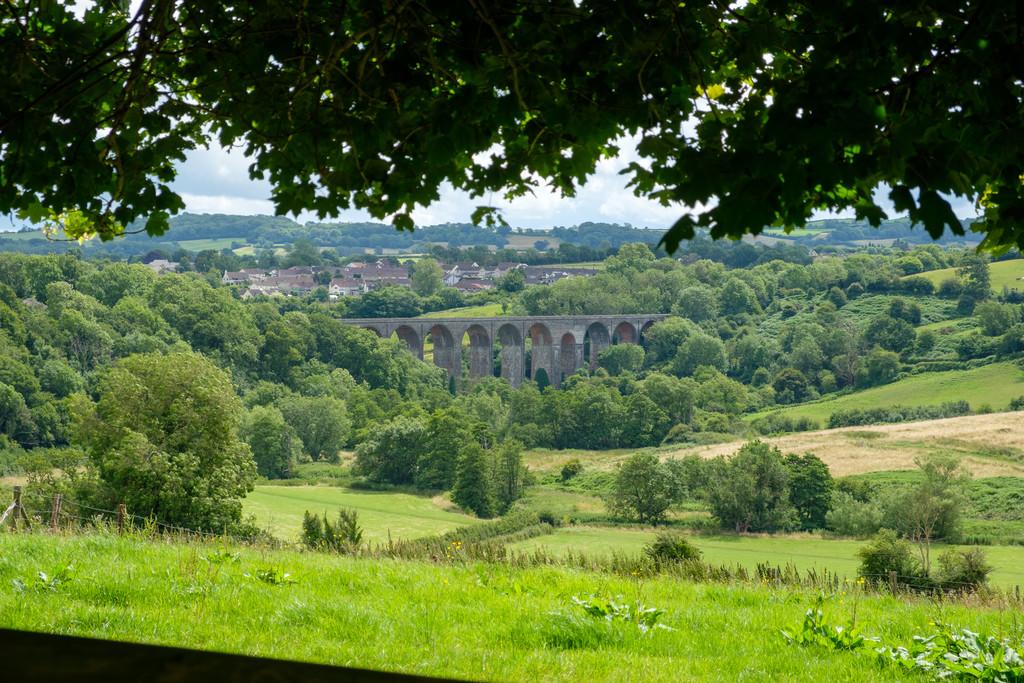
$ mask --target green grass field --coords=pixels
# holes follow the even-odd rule
[[[830,539],[812,535],[740,536],[736,535],[697,536],[690,539],[702,552],[704,560],[714,565],[743,566],[753,571],[759,562],[780,566],[791,563],[801,570],[813,569],[830,571],[851,578],[856,577],[859,564],[856,551],[863,545],[863,541]],[[613,553],[637,554],[654,538],[655,532],[649,529],[585,526],[560,528],[552,534],[521,541],[509,547],[514,550],[529,551],[542,548],[555,555],[563,555],[570,551],[592,555],[609,555]],[[1008,587],[1024,585],[1024,546],[987,546],[983,549],[994,568],[991,578],[993,585]],[[934,559],[944,547],[937,544],[932,550]]]
[[[1004,286],[1009,289],[1024,289],[1024,259],[1011,260],[991,263],[990,268],[991,285],[993,292],[999,293],[1003,291]],[[911,277],[924,277],[937,286],[944,280],[957,278],[956,268],[941,269],[923,272]]]
[[[429,313],[419,316],[423,318],[462,318],[485,317],[494,317],[503,316],[501,303],[490,303],[474,306],[470,306],[439,311]]]
[[[507,248],[522,250],[532,249],[537,241],[546,241],[548,244],[548,249],[557,249],[561,241],[559,238],[546,236],[542,237],[531,235],[519,235],[514,233],[507,235]]]
[[[233,243],[247,241],[242,237],[233,237],[229,238],[201,239],[179,241],[178,244],[181,248],[190,251],[195,251],[212,250],[219,251],[223,249],[230,248]]]
[[[514,681],[878,681],[898,678],[895,671],[881,668],[870,651],[859,654],[785,645],[779,630],[798,626],[818,591],[738,585],[697,584],[665,577],[641,580],[548,567],[523,570],[495,565],[438,565],[197,543],[183,544],[96,533],[90,535],[0,534],[0,627],[169,645],[467,679]],[[829,600],[829,620],[844,624],[855,611],[859,629],[892,642],[908,643],[915,634],[932,632],[932,621],[1004,633],[1020,618],[1011,611],[965,606],[955,601],[934,602],[865,595],[854,586]],[[665,610],[659,622],[671,627],[644,636],[631,624],[603,622],[583,614],[570,598],[593,594],[636,601]],[[251,577],[268,568],[289,573],[295,583],[274,585]],[[54,576],[70,563],[70,579],[49,589],[38,587],[38,571]]]
[[[298,539],[304,512],[326,513],[333,519],[341,507],[352,508],[358,511],[366,541],[385,542],[389,536],[394,539],[408,539],[442,533],[478,521],[473,517],[444,509],[430,498],[403,493],[358,491],[326,486],[258,486],[244,499],[244,513],[254,515],[259,526],[267,529],[283,540],[294,541]]]
[[[0,239],[5,240],[22,241],[26,241],[34,239],[45,239],[46,237],[42,230],[33,230],[28,232],[8,231],[0,231]]]
[[[833,398],[772,411],[792,417],[809,417],[825,424],[832,413],[840,410],[874,408],[895,405],[914,406],[939,404],[948,401],[965,400],[975,408],[986,404],[997,410],[1005,409],[1013,398],[1024,395],[1024,373],[1015,363],[1003,362],[966,370],[927,373],[911,376],[893,383]],[[752,415],[751,419],[764,416],[767,412]]]

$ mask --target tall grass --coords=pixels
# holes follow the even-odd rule
[[[96,532],[82,535],[0,534],[0,626],[101,637],[482,680],[713,680],[874,681],[891,677],[870,658],[781,646],[780,629],[792,627],[819,590],[775,585],[769,576],[751,584],[694,582],[671,576],[622,576],[554,566],[515,567],[475,562],[444,564],[285,551],[201,541]],[[847,614],[854,609],[862,629],[899,642],[926,631],[930,620],[998,632],[1013,622],[1013,604],[1007,601],[980,605],[969,600],[907,600],[861,593],[854,583],[833,592],[834,609]],[[641,636],[635,627],[565,621],[568,615],[579,614],[572,597],[615,596],[663,610],[659,622],[672,628]],[[38,572],[64,578],[50,588],[38,580]]]

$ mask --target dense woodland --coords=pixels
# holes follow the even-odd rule
[[[156,275],[143,265],[60,256],[0,255],[0,467],[48,473],[55,463],[74,473],[76,491],[108,503],[138,488],[132,507],[205,528],[239,523],[239,499],[258,476],[285,478],[299,461],[337,461],[340,450],[355,450],[354,472],[368,483],[452,491],[455,501],[485,517],[507,510],[528,480],[517,455],[522,447],[603,449],[677,443],[710,443],[735,437],[829,426],[763,413],[773,408],[896,381],[907,374],[961,368],[1017,356],[1024,350],[1020,295],[1014,290],[992,294],[987,259],[971,251],[928,246],[814,259],[753,246],[756,261],[737,269],[709,259],[658,257],[644,244],[629,244],[607,259],[600,274],[517,291],[495,290],[477,298],[502,301],[507,312],[528,315],[650,312],[673,314],[650,329],[642,345],[616,344],[600,354],[600,370],[569,376],[560,391],[530,381],[515,390],[498,377],[471,382],[466,372],[455,392],[440,369],[415,359],[399,342],[342,324],[344,316],[394,310],[394,299],[408,302],[408,315],[446,306],[443,292],[424,297],[407,288],[386,288],[358,299],[326,304],[315,297],[241,301],[236,290],[222,286],[213,261],[208,272]],[[832,416],[840,424],[960,414],[980,407],[960,403],[899,414]],[[935,286],[919,272],[956,266],[958,275]],[[182,474],[199,463],[208,474],[199,491]],[[920,327],[938,321],[952,321],[944,334]]]

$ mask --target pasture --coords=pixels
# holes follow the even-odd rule
[[[299,539],[304,512],[325,513],[333,520],[341,506],[358,510],[360,523],[364,530],[364,540],[379,543],[392,539],[409,539],[439,534],[476,522],[476,518],[451,510],[444,501],[405,493],[360,491],[327,486],[282,486],[260,485],[243,500],[244,514],[254,516],[257,524],[282,540],[295,541]]]
[[[914,458],[928,453],[941,452],[959,456],[975,477],[1024,476],[1024,430],[1019,429],[1024,412],[975,415],[926,421],[855,427],[796,433],[761,439],[776,446],[785,453],[814,453],[826,463],[834,476],[914,469]],[[569,460],[579,459],[587,470],[611,471],[636,450],[598,451],[536,449],[524,452],[524,461],[533,471],[556,472]],[[737,438],[733,441],[703,446],[668,445],[649,450],[664,459],[692,454],[708,457],[733,454],[746,441]]]
[[[1004,287],[1008,289],[1024,289],[1024,258],[990,263],[991,290],[996,293],[1001,293]],[[916,275],[906,277],[924,277],[933,283],[936,287],[943,281],[949,279],[957,279],[956,267],[923,272]]]
[[[825,570],[851,579],[856,578],[859,562],[856,552],[865,542],[856,540],[824,538],[816,534],[771,535],[697,535],[689,538],[702,553],[702,559],[714,565],[742,566],[753,572],[758,564],[784,565],[791,564],[801,570]],[[589,555],[638,554],[656,536],[653,529],[589,526],[558,528],[553,534],[536,537],[511,544],[509,549],[526,552],[542,549],[559,557],[571,552]],[[1024,546],[985,546],[983,550],[994,570],[990,578],[992,585],[1005,587],[1024,586]],[[932,550],[933,561],[946,546],[936,544]]]
[[[695,680],[877,681],[897,676],[871,655],[786,645],[779,630],[797,628],[818,590],[745,585],[700,584],[667,577],[642,579],[549,567],[529,569],[461,562],[449,565],[367,559],[206,543],[154,542],[137,537],[97,533],[64,537],[45,534],[0,534],[0,615],[1,627],[178,646],[476,680],[678,681]],[[828,600],[829,620],[844,624],[854,612],[861,631],[900,643],[933,630],[932,621],[1002,633],[1015,621],[1012,610],[970,606],[956,600],[936,602],[862,594],[855,585]],[[633,624],[600,620],[585,614],[571,602],[572,597],[604,596],[663,609],[659,622],[669,627],[643,635]],[[44,585],[38,574],[63,578]]]
[[[504,315],[501,303],[490,303],[473,306],[469,306],[444,310],[423,314],[420,318],[464,318],[487,317],[498,317]]]
[[[951,401],[965,400],[975,409],[985,404],[996,410],[1004,410],[1012,399],[1024,395],[1024,373],[1016,363],[1001,362],[970,369],[923,373],[909,376],[892,383],[817,401],[751,415],[750,419],[761,417],[771,412],[792,417],[807,417],[815,420],[824,426],[832,413],[841,410],[873,408],[898,405],[909,406],[933,405]]]
[[[208,250],[221,251],[219,250],[230,248],[233,243],[239,242],[246,243],[246,237],[228,237],[226,238],[200,239],[180,241],[176,243],[183,249],[190,251],[201,251]]]

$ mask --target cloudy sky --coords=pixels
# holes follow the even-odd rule
[[[508,202],[500,196],[474,198],[449,186],[442,189],[440,200],[413,213],[416,224],[425,225],[449,222],[468,222],[475,206],[488,204],[501,207],[506,220],[514,227],[543,228],[559,225],[575,225],[586,221],[628,223],[638,227],[667,228],[681,214],[681,207],[662,207],[658,203],[637,198],[625,186],[629,178],[618,174],[629,163],[637,158],[632,145],[626,144],[618,158],[601,162],[596,172],[574,198],[564,198],[555,193],[538,190],[536,194]],[[181,167],[179,177],[173,187],[184,199],[191,213],[273,214],[268,183],[248,180],[248,162],[241,152],[216,149],[193,152]],[[353,210],[345,213],[338,220],[347,221],[373,220],[365,212]],[[314,220],[313,216],[303,215],[298,220]]]
[[[502,208],[505,219],[514,227],[541,228],[576,225],[585,221],[627,223],[640,227],[663,229],[671,225],[686,208],[681,205],[664,207],[656,202],[636,197],[626,186],[629,177],[620,175],[620,171],[638,158],[633,141],[623,140],[618,158],[601,161],[595,173],[573,198],[566,198],[539,188],[536,194],[508,202],[498,195],[474,199],[450,187],[442,188],[440,200],[415,212],[413,217],[419,226],[449,222],[468,222],[476,205],[489,204]],[[251,181],[247,174],[248,161],[240,151],[219,149],[194,151],[180,169],[179,177],[173,186],[184,198],[190,213],[273,214],[269,183]],[[961,218],[973,217],[976,213],[971,201],[954,200],[954,209]],[[341,215],[340,221],[372,220],[365,212],[353,210]],[[877,199],[891,217],[896,217],[883,191]],[[852,217],[853,211],[838,214],[820,213],[815,218]],[[315,220],[315,215],[300,215],[298,221]]]
[[[500,207],[506,220],[514,227],[539,228],[575,225],[586,221],[624,223],[655,229],[666,229],[686,209],[682,205],[664,207],[655,202],[635,197],[626,185],[629,178],[618,173],[632,161],[638,159],[632,142],[622,141],[620,156],[600,163],[595,173],[573,198],[566,198],[539,188],[536,194],[508,202],[498,195],[474,199],[450,187],[442,188],[440,199],[429,206],[420,208],[413,214],[418,226],[449,222],[468,222],[475,207],[481,203]],[[269,183],[249,180],[247,169],[249,162],[239,150],[216,149],[195,151],[180,165],[178,179],[171,185],[185,200],[187,211],[192,213],[273,214]],[[973,206],[969,201],[957,200],[953,205],[958,217],[967,218],[976,215]],[[363,211],[351,210],[340,216],[338,221],[360,221],[373,220]],[[0,218],[0,230],[19,229],[21,222],[7,218]],[[838,214],[819,213],[815,218],[853,217],[851,211]],[[879,202],[894,216],[884,193],[879,193]],[[301,222],[316,220],[315,216],[307,214],[296,217]]]

